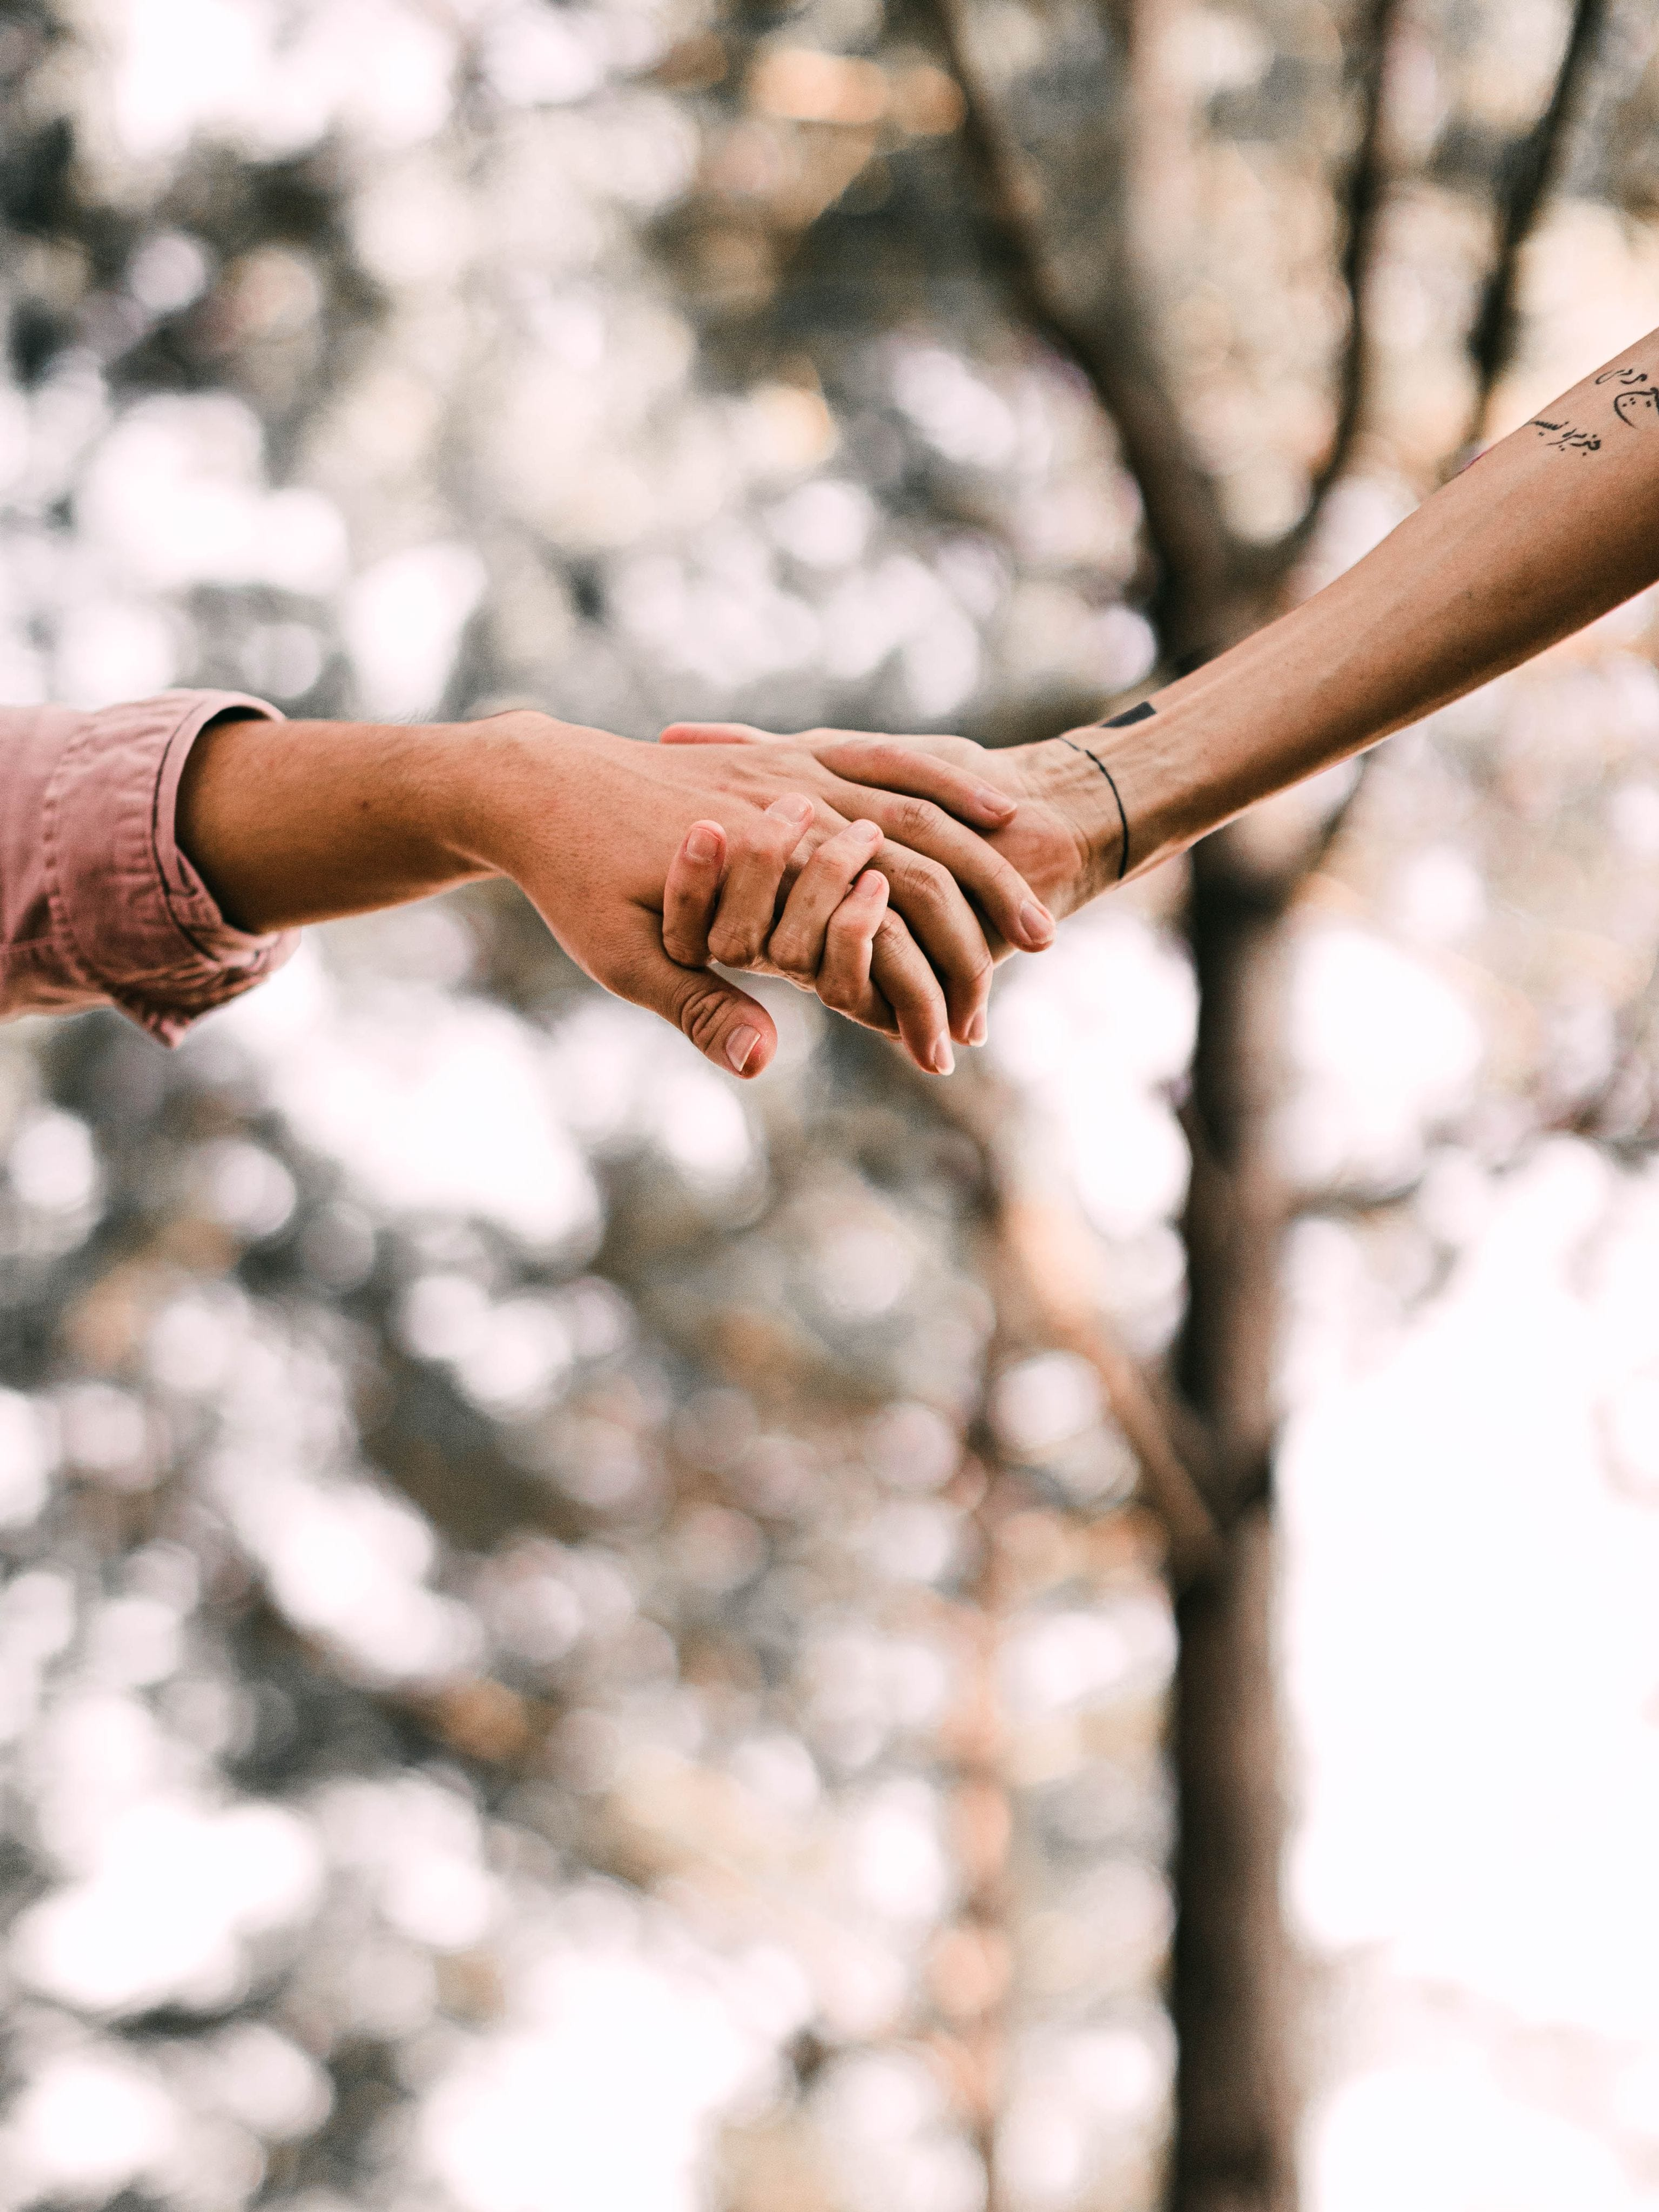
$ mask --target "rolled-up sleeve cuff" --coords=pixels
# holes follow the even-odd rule
[[[179,780],[192,744],[207,725],[228,714],[280,720],[278,711],[258,699],[232,692],[179,691],[86,714],[64,748],[47,790],[43,827],[46,884],[58,955],[90,994],[106,998],[164,1043],[175,1043],[196,1018],[262,981],[292,954],[298,933],[251,935],[230,927],[176,841],[174,817]]]

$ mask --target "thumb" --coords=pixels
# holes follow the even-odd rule
[[[771,1017],[755,999],[707,969],[688,969],[672,962],[661,946],[659,916],[638,909],[639,931],[627,951],[599,981],[621,997],[651,1010],[682,1032],[705,1057],[724,1071],[749,1079],[763,1072],[775,1054],[778,1037]]]
[[[765,744],[775,741],[772,735],[753,726],[732,722],[680,721],[670,724],[660,732],[659,742],[666,744]]]

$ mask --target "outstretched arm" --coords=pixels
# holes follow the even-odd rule
[[[1117,780],[1128,817],[1130,873],[1180,849],[1257,799],[1346,757],[1496,677],[1617,605],[1659,578],[1659,332],[1653,332],[1575,386],[1437,491],[1352,569],[1291,613],[1153,697],[1153,716],[1091,738]]]
[[[1006,933],[1034,950],[1053,933],[1015,869],[976,833],[1010,818],[1013,806],[973,771],[868,740],[842,756],[864,779],[852,781],[799,748],[726,746],[674,752],[523,711],[477,724],[409,726],[224,720],[198,738],[179,783],[178,840],[228,921],[247,932],[268,932],[406,901],[479,876],[508,875],[526,890],[566,949],[602,984],[664,1015],[716,1062],[747,1077],[769,1061],[776,1033],[763,1006],[720,976],[670,960],[662,945],[663,890],[678,847],[699,818],[738,855],[763,855],[777,877],[849,881],[866,864],[888,880],[893,905],[861,905],[868,990],[861,1017],[899,1033],[920,1066],[932,1072],[949,1064],[949,1034],[969,1035],[981,1018],[992,956],[964,888]],[[855,817],[869,825],[849,846],[837,843]],[[815,856],[835,844],[826,871]]]
[[[1572,388],[1435,494],[1352,569],[1298,607],[1194,672],[1158,692],[1133,720],[994,753],[951,738],[913,740],[936,757],[974,767],[1023,805],[1012,823],[989,837],[1058,915],[1181,851],[1252,804],[1353,754],[1502,673],[1611,609],[1659,578],[1659,332],[1653,332]],[[664,734],[672,742],[708,741],[720,726],[681,726]],[[830,759],[842,733],[817,732],[793,742]]]

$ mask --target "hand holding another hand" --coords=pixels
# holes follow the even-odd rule
[[[746,1077],[761,1072],[775,1049],[775,1027],[759,1003],[709,969],[708,962],[791,975],[854,1018],[901,1037],[919,1067],[943,1073],[951,1065],[950,1042],[982,1039],[994,941],[1036,951],[1052,939],[1054,922],[1015,866],[982,834],[1012,822],[1018,805],[978,772],[979,748],[962,762],[893,741],[824,732],[823,745],[722,733],[702,742],[650,746],[518,712],[487,723],[492,764],[483,803],[463,848],[521,884],[567,950],[602,984],[674,1022],[708,1058]]]
[[[912,980],[917,948],[888,907],[876,823],[862,818],[820,845],[799,870],[782,799],[769,811],[775,829],[732,845],[717,822],[699,822],[683,842],[669,872],[663,903],[663,942],[672,958],[693,971],[708,964],[783,975],[851,1019],[912,1041],[883,991],[894,986],[923,1001],[927,987]],[[1017,938],[977,895],[987,848],[1061,916],[1119,879],[1123,830],[1112,787],[1086,754],[1101,742],[1099,728],[1000,752],[954,736],[897,738],[823,729],[782,738],[744,725],[684,723],[664,731],[663,747],[750,748],[775,763],[804,755],[865,793],[841,802],[862,817],[874,812],[872,783],[913,790],[924,776],[952,779],[934,787],[960,799],[964,789],[987,790],[1001,805],[980,807],[975,835],[948,823],[948,851],[980,863],[961,885],[975,900],[989,963],[1015,949],[1042,950],[1053,933],[1027,926]],[[925,800],[906,825],[915,836],[934,830]],[[982,1043],[986,1033],[982,1001],[963,1041]],[[921,1059],[918,1065],[948,1073],[949,1058]],[[891,933],[885,964],[881,958],[884,931]]]

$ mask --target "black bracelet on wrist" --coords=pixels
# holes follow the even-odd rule
[[[1092,762],[1106,779],[1116,805],[1121,828],[1121,857],[1117,879],[1121,883],[1127,875],[1129,854],[1129,829],[1127,813],[1120,790],[1109,768],[1097,754],[1066,738],[1061,738],[1060,742]],[[1150,702],[1144,702],[1098,726],[1108,728],[1119,727],[1141,720],[1153,714],[1156,710]]]

